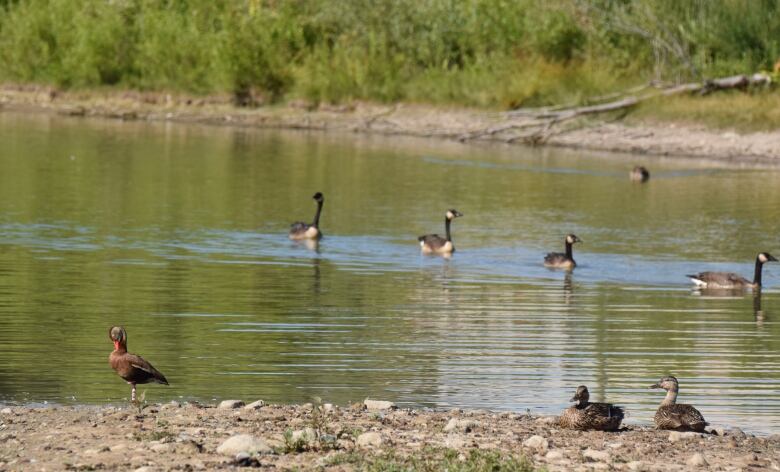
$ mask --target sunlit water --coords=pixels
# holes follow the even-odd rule
[[[663,392],[646,388],[667,373],[681,378],[681,401],[695,404],[711,423],[765,433],[780,431],[780,265],[766,265],[761,303],[750,294],[693,294],[685,274],[710,269],[737,271],[750,278],[758,250],[780,253],[780,172],[726,167],[682,159],[658,159],[376,137],[99,121],[0,113],[0,402],[122,403],[130,389],[110,370],[108,327],[122,323],[128,330],[130,351],[140,353],[166,374],[172,386],[142,386],[148,400],[237,398],[300,403],[317,396],[340,405],[369,397],[411,406],[483,408],[549,414],[564,408],[577,385],[588,384],[593,398],[625,405],[631,424],[649,424]],[[452,224],[457,252],[451,260],[420,255],[416,235],[443,231],[444,211],[455,207],[466,215]],[[316,251],[286,239],[289,222],[314,216],[313,192],[326,194],[322,225],[326,237]],[[571,275],[541,267],[544,252],[562,249],[564,234],[572,231],[585,241],[574,250],[579,266]],[[629,183],[627,170],[638,161],[650,166],[653,177],[645,185]]]

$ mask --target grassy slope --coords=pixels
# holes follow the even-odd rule
[[[253,0],[226,2],[206,0],[0,0],[0,81],[45,84],[67,89],[105,88],[233,95],[238,99],[265,103],[303,98],[312,102],[399,101],[496,109],[564,103],[581,103],[587,98],[656,79],[677,82],[770,69],[780,55],[780,0],[636,0],[628,3],[603,0]],[[741,129],[771,129],[780,123],[773,106],[779,100],[773,91],[753,95],[719,94],[703,98],[678,98],[646,104],[632,115],[638,118],[675,119]]]

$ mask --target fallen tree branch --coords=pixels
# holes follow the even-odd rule
[[[771,78],[763,73],[750,75],[739,75],[680,85],[660,89],[656,87],[649,92],[640,95],[636,95],[654,84],[637,87],[629,91],[635,94],[626,96],[624,92],[596,98],[595,102],[599,99],[624,96],[620,99],[603,103],[583,106],[556,106],[513,110],[504,114],[506,120],[486,128],[465,133],[457,138],[462,142],[511,132],[515,133],[506,139],[509,142],[522,141],[533,144],[541,143],[556,133],[554,128],[564,122],[590,115],[595,115],[620,111],[626,113],[642,102],[657,98],[685,94],[694,94],[705,95],[716,91],[734,89],[746,89],[750,87],[767,85],[771,83]],[[532,132],[518,135],[516,131],[528,129]]]

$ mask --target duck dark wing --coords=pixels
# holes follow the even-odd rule
[[[290,234],[292,235],[305,233],[308,229],[310,226],[309,224],[302,222],[298,221],[300,222],[294,222],[291,226],[289,233]]]
[[[707,424],[702,415],[695,407],[685,404],[674,404],[660,407],[656,413],[655,418],[656,426],[661,429],[686,430],[703,431]]]
[[[744,285],[750,285],[751,282],[735,273],[719,272],[709,272],[703,272],[691,275],[686,275],[690,278],[695,279],[710,285],[714,285],[726,287]]]
[[[125,357],[130,367],[128,378],[123,376],[126,381],[141,384],[152,382],[168,385],[168,381],[161,372],[154,368],[151,364],[141,357],[134,354],[127,353]]]
[[[567,261],[567,259],[564,253],[551,252],[546,255],[543,261],[548,264],[558,264],[563,263]]]
[[[609,403],[589,403],[585,409],[588,410],[592,410],[594,413],[607,418],[619,418],[621,421],[624,417],[624,412],[623,408],[614,405]]]
[[[418,237],[418,241],[431,248],[436,249],[442,247],[446,244],[447,240],[437,234],[428,234],[430,235],[425,235]]]

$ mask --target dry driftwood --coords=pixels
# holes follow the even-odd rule
[[[733,89],[744,89],[755,86],[768,85],[772,79],[766,74],[755,74],[751,76],[740,75],[662,88],[652,84],[645,85],[629,90],[624,93],[611,94],[604,97],[599,97],[590,101],[618,98],[607,102],[584,106],[558,106],[539,108],[517,109],[504,114],[502,121],[490,127],[463,134],[458,139],[463,142],[503,134],[507,142],[521,141],[532,144],[542,143],[554,134],[564,132],[556,128],[562,123],[586,116],[621,111],[626,113],[641,102],[656,98],[684,94],[694,94],[705,95],[715,91]]]

